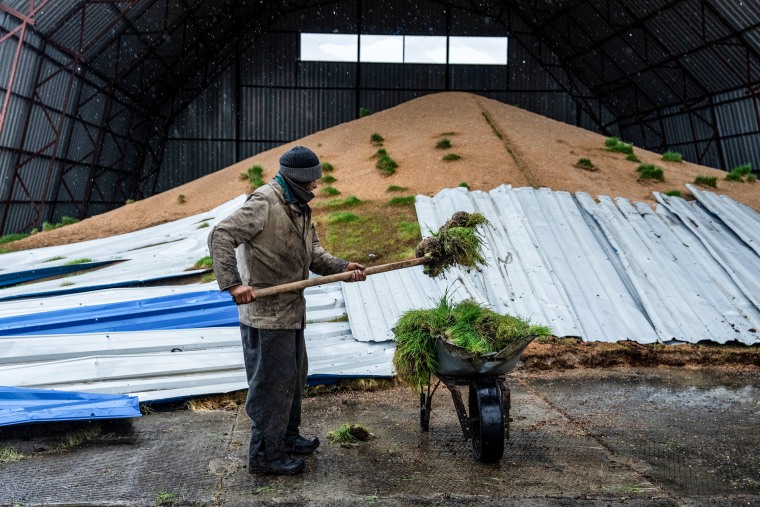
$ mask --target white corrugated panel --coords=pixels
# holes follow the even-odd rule
[[[449,279],[468,280],[469,292],[479,300],[488,302],[494,310],[528,318],[531,322],[550,326],[557,336],[579,336],[588,341],[632,340],[641,343],[708,340],[722,343],[734,340],[749,344],[759,342],[760,310],[760,258],[748,245],[759,229],[743,226],[758,221],[758,213],[721,196],[722,207],[712,205],[715,216],[706,212],[697,202],[691,205],[678,198],[658,197],[670,205],[653,210],[649,205],[601,196],[598,203],[590,195],[502,186],[489,192],[470,192],[463,188],[444,190],[432,198],[418,195],[416,203],[419,221],[424,235],[439,228],[455,211],[482,212],[492,223],[484,232],[487,265],[482,272],[467,275],[453,269]],[[436,280],[437,292],[419,268],[406,271],[401,288],[390,273],[371,277],[364,286],[344,285],[348,312],[355,335],[363,340],[386,340],[403,310],[428,306],[425,300],[440,297],[450,281]],[[743,228],[740,235],[721,223],[724,212],[737,217],[737,208],[748,215],[731,229]],[[703,193],[702,199],[718,200]]]
[[[198,226],[205,223],[212,227],[245,202],[245,196],[241,196],[208,212],[138,231],[111,237],[71,244],[8,253],[3,256],[4,274],[14,272],[62,265],[75,260],[88,259],[95,261],[106,261],[117,260],[124,261],[104,268],[79,275],[65,277],[65,287],[61,279],[50,280],[0,289],[0,298],[30,294],[53,292],[64,289],[94,287],[125,282],[135,282],[186,275],[197,271],[188,271],[196,261],[209,254],[206,242],[210,228]]]
[[[160,400],[245,389],[246,383],[239,328],[229,327],[178,330],[5,337],[0,338],[0,385],[47,387],[66,390],[136,394],[143,401]],[[83,287],[183,273],[186,267],[207,254],[206,239],[210,228],[198,228],[204,221],[212,225],[240,206],[245,195],[209,212],[129,234],[75,244],[5,254],[5,272],[52,266],[85,257],[93,260],[130,259],[117,265],[84,275],[65,278]],[[335,322],[346,315],[341,283],[306,288],[306,337],[311,377],[392,376],[393,343],[360,343],[353,339],[348,322]],[[0,317],[31,315],[49,311],[71,310],[74,317],[78,308],[216,289],[216,282],[207,284],[138,288],[115,288],[49,297],[38,297],[0,302]],[[61,280],[29,284],[0,291],[0,295],[44,293],[59,288]],[[45,262],[56,256],[64,259]]]
[[[1,355],[7,364],[0,365],[0,385],[8,385],[78,391],[118,393],[137,395],[144,401],[231,391],[247,388],[238,328],[206,328],[202,329],[78,335],[11,337],[0,339]],[[305,334],[309,359],[309,375],[334,377],[347,376],[392,376],[392,343],[361,343],[354,340],[348,323],[320,323],[307,325]]]

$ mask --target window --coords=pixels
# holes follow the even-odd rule
[[[494,37],[449,37],[449,63],[454,64],[477,64],[506,65],[507,61],[507,39]]]
[[[404,61],[406,63],[445,64],[447,55],[446,52],[446,36],[405,36]]]
[[[373,35],[302,33],[301,38],[301,61],[366,62],[401,63],[489,65],[506,65],[508,41],[506,37],[461,37],[429,36]]]
[[[360,40],[360,53],[359,57],[360,61],[366,62],[402,63],[404,59],[404,36],[380,35],[361,35]]]
[[[312,61],[329,61],[356,62],[358,54],[358,39],[357,35],[347,34],[323,34],[303,33],[301,36],[301,60]]]

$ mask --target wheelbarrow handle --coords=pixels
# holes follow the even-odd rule
[[[310,278],[305,280],[267,287],[255,290],[255,294],[256,298],[268,296],[292,291],[301,290],[310,287],[340,281],[346,281],[352,278],[354,272],[350,271],[325,276]],[[371,275],[420,265],[425,264],[431,258],[427,256],[369,267],[364,270],[365,275]]]

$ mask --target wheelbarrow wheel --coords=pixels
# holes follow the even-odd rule
[[[469,406],[472,434],[472,445],[475,458],[481,463],[493,463],[498,461],[502,458],[504,449],[504,425],[501,396],[498,384],[495,378],[487,378],[472,380],[469,391]]]

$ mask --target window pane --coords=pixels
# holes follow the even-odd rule
[[[301,60],[306,61],[337,61],[356,62],[358,50],[358,36],[353,34],[326,34],[302,33],[300,41],[301,43]]]
[[[403,36],[381,35],[361,35],[360,44],[360,61],[365,62],[378,62],[403,63]]]
[[[507,62],[507,38],[493,37],[449,37],[449,63],[454,64],[496,64],[505,65]]]
[[[446,36],[404,36],[404,59],[405,63],[446,64]]]

